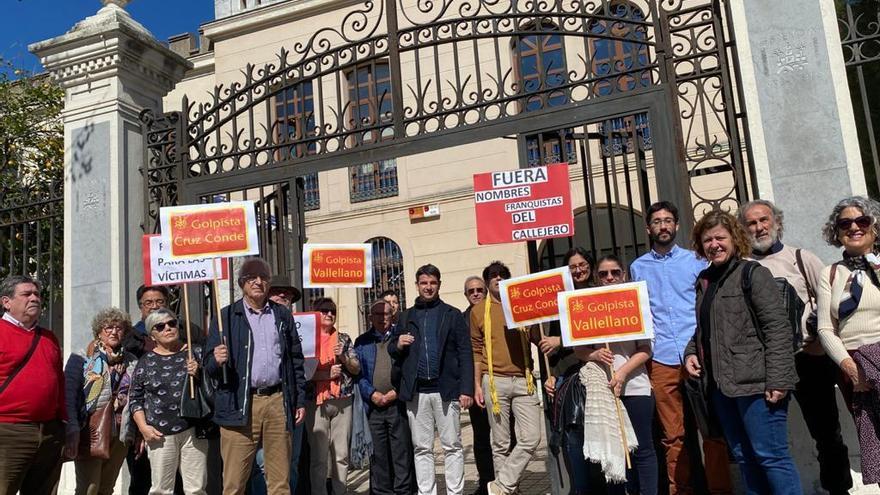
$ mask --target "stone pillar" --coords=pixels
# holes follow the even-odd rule
[[[822,240],[820,230],[835,203],[846,196],[867,193],[833,0],[742,0],[730,2],[733,26],[738,47],[746,110],[749,117],[759,197],[772,200],[783,209],[785,216],[784,240],[787,244],[810,249],[828,263],[840,258],[839,250],[830,247]],[[789,418],[789,434],[791,449],[800,473],[804,493],[820,493],[819,469],[815,448],[796,401],[791,401]],[[859,474],[859,450],[851,418],[839,397],[838,405],[844,438],[849,448],[851,465],[856,472],[854,494],[880,493],[875,487],[863,487]]]
[[[144,185],[139,170],[145,157],[138,114],[145,108],[162,109],[162,99],[182,78],[190,63],[158,42],[118,4],[127,2],[104,0],[105,6],[61,36],[31,45],[30,49],[65,90],[64,126],[65,134],[64,304],[65,350],[81,350],[91,337],[89,322],[97,309],[111,305],[131,311],[133,317],[139,318],[133,293],[142,280],[140,239],[142,234]]]
[[[833,0],[743,0],[729,2],[739,55],[746,110],[749,117],[759,196],[776,202],[785,212],[785,241],[814,251],[828,263],[838,258],[840,254],[821,240],[820,228],[835,203],[843,197],[854,194],[867,194]]]

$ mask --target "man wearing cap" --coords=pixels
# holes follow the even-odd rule
[[[219,383],[215,393],[214,422],[220,426],[224,494],[244,494],[258,447],[262,445],[265,452],[266,479],[269,494],[290,494],[289,482],[291,450],[290,432],[304,419],[305,411],[303,356],[300,342],[290,309],[269,300],[271,278],[269,265],[261,258],[249,258],[240,266],[238,282],[244,297],[220,310],[223,330],[221,335],[216,314],[211,323],[205,353],[205,371]]]

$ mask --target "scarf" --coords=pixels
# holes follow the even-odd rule
[[[329,334],[319,333],[318,350],[316,354],[318,359],[318,369],[329,371],[332,366],[338,362],[334,351],[335,347],[338,342],[338,333],[335,329]],[[339,379],[330,379],[326,380],[314,380],[316,399],[316,404],[321,405],[327,400],[338,398],[341,393],[341,385]]]
[[[124,352],[122,349],[115,351],[107,348],[100,341],[96,341],[87,348],[88,357],[83,365],[83,391],[85,414],[90,415],[100,408],[112,404],[116,419],[115,423],[118,430],[121,421],[121,414],[127,402],[130,385],[130,377],[125,366],[120,373],[116,365],[123,363]]]
[[[873,253],[865,256],[860,256],[850,257],[846,255],[841,263],[851,271],[851,273],[846,282],[838,305],[838,318],[842,321],[853,313],[858,308],[866,278],[877,287],[880,287],[880,257]]]
[[[608,386],[608,377],[604,369],[594,362],[588,362],[582,366],[578,374],[579,378],[585,389],[584,420],[584,439],[583,450],[584,458],[600,463],[607,482],[622,483],[626,481],[626,455],[623,448],[620,420],[617,411],[617,399]],[[628,416],[621,403],[623,427],[630,453],[638,447],[638,442]]]
[[[349,452],[350,452],[350,465],[357,469],[363,469],[369,466],[369,462],[373,452],[373,444],[366,411],[360,391],[360,386],[353,387],[352,418]]]
[[[492,413],[498,416],[501,412],[497,396],[497,390],[495,385],[494,376],[492,333],[491,302],[487,297],[484,306],[484,319],[483,323],[484,333],[484,345],[487,359],[489,378],[490,397],[492,402]],[[530,364],[530,355],[525,332],[520,331],[520,338],[523,348],[523,355],[525,362],[526,368],[525,372],[527,384],[527,391],[529,395],[533,395],[535,388]]]

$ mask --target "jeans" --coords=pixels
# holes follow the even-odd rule
[[[832,494],[846,494],[853,484],[851,475],[847,448],[842,438],[835,390],[836,378],[840,368],[826,355],[811,355],[801,352],[795,355],[795,362],[799,380],[795,392],[795,396],[801,408],[804,419],[811,436],[815,441],[820,469],[821,486]]]
[[[576,428],[567,428],[563,434],[563,457],[569,477],[570,487],[570,495],[579,495],[622,494],[624,485],[606,484],[600,464],[586,460],[583,451],[583,428],[581,426]]]
[[[766,401],[763,394],[756,394],[743,397],[728,397],[719,391],[714,390],[711,397],[725,437],[736,461],[740,467],[748,495],[803,495],[798,472],[793,462],[788,448],[787,429],[787,412],[789,395],[777,404],[771,404]]]
[[[626,410],[633,427],[639,446],[631,455],[632,468],[627,470],[626,476],[627,480],[627,492],[631,494],[656,495],[658,488],[658,470],[657,459],[653,441],[653,421],[655,404],[653,396],[625,396],[620,398]]]

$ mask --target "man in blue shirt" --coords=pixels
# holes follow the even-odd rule
[[[695,333],[695,285],[698,275],[708,264],[699,258],[693,252],[675,245],[679,217],[677,208],[671,202],[661,201],[650,205],[646,214],[647,232],[652,246],[651,250],[634,261],[629,269],[634,282],[643,280],[647,283],[654,328],[653,355],[648,367],[663,433],[662,441],[666,454],[670,495],[692,493],[690,461],[685,443],[684,407],[681,388],[685,376],[682,364],[685,347]],[[711,494],[732,494],[727,448],[722,439],[704,439],[703,446],[708,487]]]

